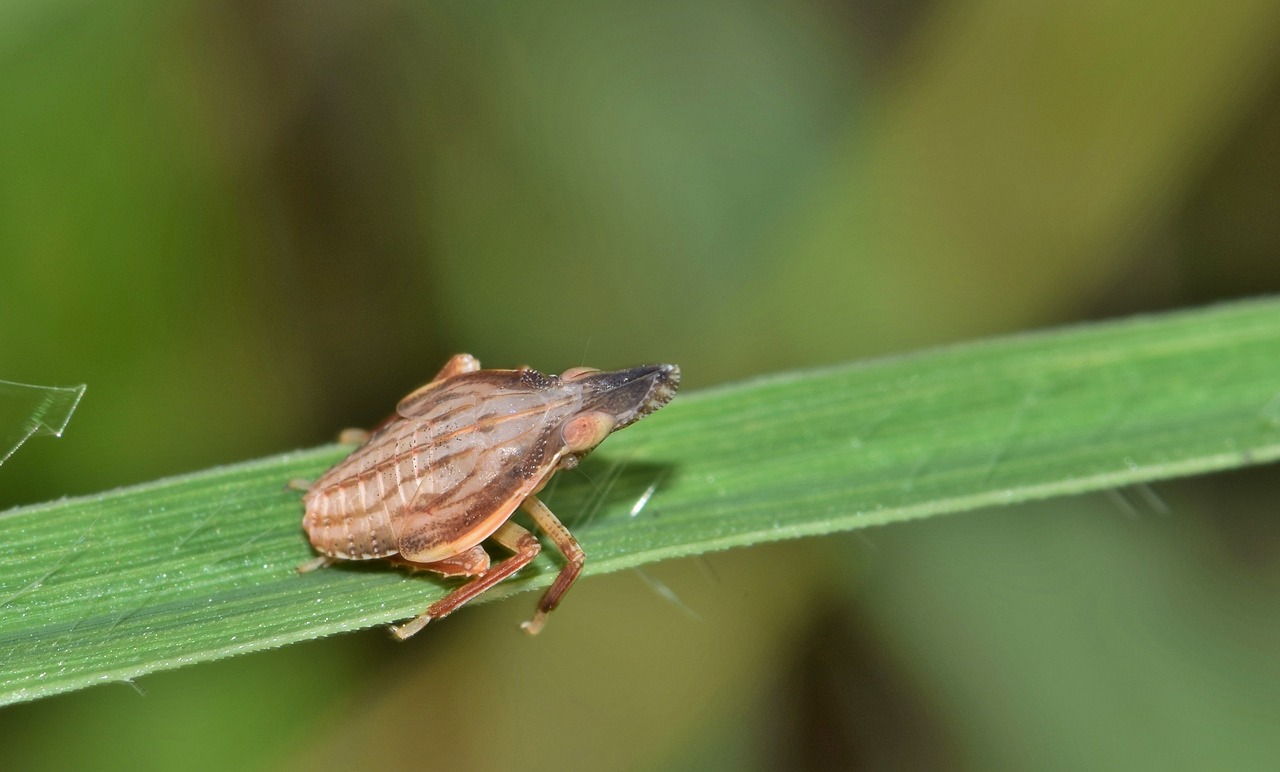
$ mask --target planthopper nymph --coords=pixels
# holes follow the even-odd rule
[[[582,571],[585,555],[573,536],[536,495],[557,470],[571,468],[610,434],[656,411],[674,397],[681,378],[677,365],[647,365],[615,371],[576,367],[556,377],[530,369],[482,370],[474,356],[454,355],[434,379],[401,400],[394,415],[366,437],[362,445],[307,488],[303,528],[321,557],[299,568],[305,572],[339,560],[389,559],[413,568],[471,578],[409,622],[391,629],[401,640],[455,610],[527,565],[539,552],[540,544],[533,534],[510,519],[522,507],[564,556],[566,563],[540,601],[533,617],[521,626],[535,635]],[[482,544],[487,538],[514,554],[492,565]]]

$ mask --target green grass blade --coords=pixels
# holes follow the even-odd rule
[[[657,415],[610,439],[585,465],[591,475],[561,474],[548,492],[549,504],[571,524],[588,554],[587,575],[734,546],[830,532],[1059,494],[1081,492],[1269,461],[1280,455],[1280,301],[1266,300],[1017,337],[838,368],[786,374],[681,396]],[[413,616],[450,586],[426,575],[413,577],[380,564],[336,567],[299,577],[293,567],[313,556],[300,529],[300,495],[283,487],[291,477],[315,477],[347,449],[331,446],[192,474],[104,494],[16,509],[0,515],[0,664],[0,702],[14,702]],[[557,564],[545,555],[520,577],[499,589],[499,596],[547,584]],[[514,625],[530,609],[512,610]]]

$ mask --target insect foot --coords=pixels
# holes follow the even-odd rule
[[[516,509],[523,509],[561,554],[566,562],[539,602],[534,616],[521,627],[536,635],[582,571],[586,556],[573,535],[535,495],[557,470],[571,468],[610,434],[660,409],[673,398],[680,384],[680,368],[671,364],[648,365],[616,371],[577,367],[556,376],[530,369],[482,370],[476,358],[464,354],[453,357],[434,379],[399,401],[396,413],[365,439],[362,445],[313,483],[305,493],[303,527],[320,558],[306,566],[317,568],[337,560],[388,559],[414,569],[470,578],[412,620],[390,630],[399,639],[409,638],[433,620],[448,615],[529,564],[542,548],[535,535],[510,520]],[[487,539],[511,554],[493,565],[482,545]]]

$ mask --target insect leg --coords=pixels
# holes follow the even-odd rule
[[[448,361],[432,380],[436,381],[455,376],[464,373],[476,371],[480,369],[480,363],[475,357],[469,354],[456,354],[448,360]]]
[[[540,544],[530,532],[512,522],[506,522],[491,536],[495,541],[516,553],[430,606],[427,610],[411,621],[402,625],[390,627],[393,635],[402,640],[412,636],[432,620],[445,616],[510,576],[533,560],[540,551]],[[430,569],[430,563],[422,566]]]
[[[413,417],[423,406],[427,395],[439,388],[442,382],[455,376],[480,370],[480,363],[476,358],[468,354],[459,354],[452,357],[435,376],[431,381],[402,398],[397,406],[397,414],[406,417]]]
[[[334,563],[335,559],[328,556],[320,556],[298,565],[295,570],[300,574],[308,573],[328,566]]]
[[[338,436],[337,441],[340,444],[349,444],[362,445],[368,441],[371,435],[369,431],[357,428],[348,428],[341,431]]]
[[[462,576],[477,576],[485,574],[490,569],[490,560],[488,555],[481,545],[477,545],[470,549],[446,559],[429,563],[423,563],[402,559],[397,556],[392,556],[388,558],[390,562],[407,567],[414,571],[430,571],[447,577]]]
[[[552,541],[565,558],[567,562],[551,586],[544,594],[532,619],[522,624],[522,628],[531,635],[537,634],[545,623],[548,613],[555,608],[581,573],[585,560],[585,554],[576,540],[568,530],[544,504],[535,496],[530,496],[523,502],[522,507],[534,520],[537,525]]]

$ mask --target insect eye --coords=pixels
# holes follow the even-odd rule
[[[590,450],[603,441],[615,426],[615,420],[610,414],[594,411],[576,416],[565,423],[561,428],[562,438],[569,453],[580,453]]]
[[[575,380],[589,374],[600,372],[598,368],[582,367],[575,367],[565,371],[560,377],[564,380]]]

